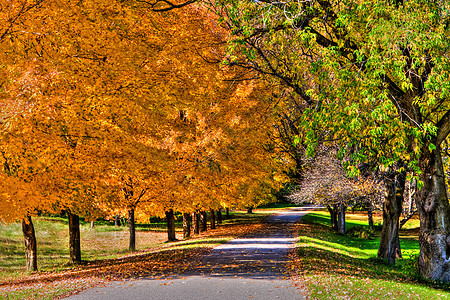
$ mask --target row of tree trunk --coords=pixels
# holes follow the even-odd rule
[[[33,272],[38,270],[37,263],[37,244],[34,227],[31,216],[27,216],[22,221],[22,228],[25,246],[26,266],[26,271]],[[80,217],[72,212],[67,210],[69,225],[69,254],[70,262],[74,264],[80,264],[81,260]],[[201,211],[192,214],[186,213],[183,214],[183,238],[186,239],[191,236],[191,230],[196,235],[207,230],[207,211]],[[134,209],[128,209],[129,244],[129,251],[135,251],[136,247],[135,214]],[[166,214],[168,241],[176,241],[175,230],[175,222],[173,210],[171,208]],[[211,209],[209,215],[211,229],[215,229],[217,224],[222,224],[223,217],[220,209],[216,211]],[[119,216],[115,216],[115,225],[119,226]],[[229,218],[229,210],[226,208],[226,217]]]
[[[202,232],[207,231],[207,211],[201,211],[199,212],[187,213],[183,213],[183,239],[191,238],[191,230],[195,236]],[[209,213],[209,217],[210,229],[215,229],[217,224],[222,224],[223,216],[221,210],[215,210],[211,209]],[[175,226],[174,221],[173,212],[172,210],[166,213],[167,224],[168,232],[168,241],[175,241]],[[227,215],[229,216],[229,212]]]
[[[328,203],[327,208],[330,214],[330,217],[332,230],[342,234],[345,234],[346,230],[345,221],[345,215],[347,207],[347,205],[343,202],[339,202],[334,204],[329,204]]]

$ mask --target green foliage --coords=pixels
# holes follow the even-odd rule
[[[240,28],[245,28],[246,35],[242,37],[247,43],[240,47],[258,50],[259,56],[247,57],[252,65],[257,64],[260,71],[269,73],[298,93],[296,102],[300,117],[296,128],[301,131],[293,140],[293,146],[306,145],[306,154],[311,157],[320,141],[329,140],[342,146],[341,158],[347,157],[347,163],[374,161],[388,167],[399,160],[409,163],[409,167],[416,173],[420,172],[416,162],[425,149],[432,152],[437,145],[423,141],[431,141],[438,131],[437,122],[449,108],[448,97],[450,86],[447,79],[450,71],[447,52],[449,48],[448,30],[449,8],[447,3],[437,2],[408,1],[399,6],[393,2],[375,1],[360,3],[350,0],[340,4],[330,1],[315,1],[292,5],[288,4],[273,5],[269,2],[257,2],[242,0],[229,3],[233,11],[241,11],[230,16],[235,38],[239,38]],[[253,28],[253,34],[249,34],[249,28]]]

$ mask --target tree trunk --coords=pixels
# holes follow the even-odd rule
[[[81,254],[80,235],[80,231],[79,216],[75,214],[73,214],[69,211],[67,211],[69,222],[69,245],[70,261],[74,264],[80,264],[81,262]]]
[[[223,218],[220,207],[217,211],[217,224],[222,224]]]
[[[331,227],[333,231],[338,231],[338,225],[337,212],[337,208],[336,204],[332,205],[327,205],[327,208],[330,214]]]
[[[253,207],[248,207],[247,209],[247,213],[252,214],[253,212]]]
[[[192,213],[192,217],[193,227],[193,234],[198,235],[200,231],[200,221],[199,214],[197,212],[193,212],[195,213]]]
[[[167,227],[168,241],[174,241],[176,240],[175,231],[175,226],[174,213],[172,209],[169,209],[171,210],[165,212],[167,224]]]
[[[367,213],[368,217],[368,224],[370,229],[373,229],[374,225],[373,220],[373,210],[371,206],[368,209]]]
[[[226,208],[225,218],[228,219],[230,219],[230,215],[229,208]]]
[[[191,225],[190,214],[188,213],[183,213],[183,238],[186,239],[190,237],[191,229]]]
[[[446,282],[450,282],[450,263],[449,259],[450,253],[450,211],[445,182],[446,174],[444,173],[440,147],[438,147],[430,153],[425,145],[423,148],[425,152],[420,159],[420,168],[422,172],[420,176],[423,186],[417,193],[416,202],[416,206],[418,210],[420,221],[419,246],[420,244],[419,264],[419,268],[421,275],[428,279],[437,280]]]
[[[408,215],[412,213],[413,212],[414,200],[414,196],[416,192],[417,184],[416,179],[414,179],[413,182],[414,183],[408,182]],[[416,212],[415,209],[414,212]]]
[[[120,226],[120,217],[121,216],[117,215],[115,217],[115,226]]]
[[[400,259],[403,258],[402,255],[400,241],[398,236],[396,244],[396,259]]]
[[[95,226],[95,221],[91,221],[91,226],[90,226],[92,230]]]
[[[129,251],[135,251],[136,249],[136,243],[135,224],[135,210],[134,208],[130,208],[128,211],[128,217],[129,237]]]
[[[206,211],[201,211],[200,214],[200,231],[202,232],[207,231],[207,215]]]
[[[385,191],[385,200],[383,206],[383,225],[380,237],[380,243],[378,251],[378,257],[387,261],[392,264],[395,264],[396,257],[401,257],[401,250],[399,246],[399,219],[402,213],[403,195],[405,186],[406,174],[403,172],[399,174],[392,173],[384,178]]]
[[[37,245],[34,227],[32,221],[31,216],[26,216],[22,221],[22,228],[24,239],[25,246],[26,266],[26,271],[31,272],[37,271]]]
[[[344,203],[340,203],[338,204],[337,219],[337,228],[339,233],[344,234],[345,234],[346,230],[345,221],[345,215],[347,207]]]
[[[215,215],[215,211],[212,209],[210,209],[210,228],[212,229],[216,229]]]

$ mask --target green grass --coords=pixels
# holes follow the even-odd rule
[[[68,261],[68,250],[66,246],[68,240],[62,232],[68,230],[64,224],[58,220],[54,221],[50,221],[37,219],[34,223],[36,233],[36,237],[38,241],[38,263],[43,269],[47,270],[59,265]],[[25,263],[25,256],[22,231],[20,222],[7,225],[0,225],[0,280],[10,277],[21,277],[25,271],[24,267]]]
[[[401,231],[401,245],[404,259],[398,259],[394,267],[376,259],[379,242],[379,237],[365,239],[335,234],[330,229],[329,214],[324,211],[318,211],[305,216],[302,221],[298,246],[297,268],[307,287],[312,299],[446,299],[450,298],[450,285],[426,281],[418,275],[416,260],[419,250],[417,235],[417,221],[411,222],[407,229]],[[354,227],[368,227],[366,215],[360,214],[350,214],[346,216],[346,225],[347,229]]]
[[[38,267],[40,271],[52,271],[65,269],[69,260],[68,237],[68,223],[65,219],[53,217],[33,218],[36,234],[38,254]],[[81,222],[80,226],[81,236],[82,260],[93,260],[113,258],[126,254],[128,251],[128,228],[124,226],[117,227],[106,224],[97,223],[93,229],[90,228],[90,223]],[[7,225],[0,225],[0,281],[11,280],[26,275],[25,268],[25,256],[22,232],[20,222]],[[138,225],[136,235],[138,249],[146,249],[154,247],[164,242],[166,238],[162,232],[158,236],[151,228]]]

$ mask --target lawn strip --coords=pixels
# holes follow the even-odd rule
[[[371,238],[360,238],[347,235],[343,236],[332,232],[327,212],[315,212],[305,216],[298,227],[299,233],[297,248],[291,259],[291,274],[297,285],[303,289],[310,299],[446,299],[450,299],[450,285],[423,280],[418,274],[416,260],[419,250],[417,238],[418,228],[409,228],[400,232],[403,259],[398,259],[395,266],[384,263],[376,258],[379,242],[377,234]],[[349,228],[360,226],[364,229],[368,227],[361,213],[348,213],[346,219]]]

